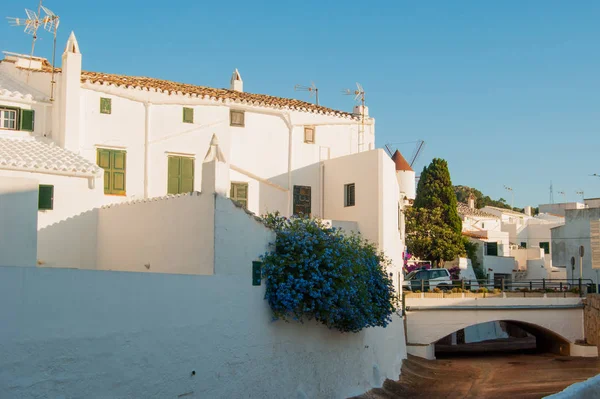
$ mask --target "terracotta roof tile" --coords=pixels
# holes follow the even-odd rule
[[[121,87],[129,88],[152,89],[168,94],[178,94],[212,98],[218,100],[231,100],[237,102],[244,102],[253,105],[282,108],[299,111],[323,114],[346,118],[358,119],[358,116],[348,112],[340,111],[299,100],[268,95],[234,91],[234,90],[213,88],[147,77],[141,77],[86,71],[82,71],[81,79],[82,83],[89,82],[95,84],[112,84]],[[52,72],[52,65],[45,59],[42,66],[42,72]],[[55,73],[61,73],[61,68],[55,68]]]
[[[396,171],[414,171],[406,160],[398,150],[397,149],[393,155],[392,154],[392,159],[394,162],[396,166]]]
[[[476,208],[472,209],[466,204],[460,202],[457,204],[457,208],[459,215],[468,216],[472,216],[486,218],[490,218],[499,219],[499,217]]]
[[[482,239],[488,238],[487,237],[487,231],[466,231],[462,232],[462,235],[473,238]]]

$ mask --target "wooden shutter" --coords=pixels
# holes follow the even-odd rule
[[[189,157],[181,157],[181,174],[180,193],[188,193],[194,191],[194,159]]]
[[[103,149],[98,149],[97,154],[97,162],[98,166],[104,169],[104,190],[105,194],[109,194],[111,186],[111,175],[110,171],[111,167],[111,161],[110,163],[111,158],[110,151]]]
[[[32,110],[21,109],[20,124],[20,130],[28,131],[32,132],[34,129],[35,116],[35,112]]]
[[[230,198],[239,203],[245,208],[247,208],[248,200],[248,183],[231,183]]]
[[[314,138],[315,132],[315,128],[313,127],[305,127],[304,130],[304,142],[306,143],[313,144],[315,141],[315,136]]]
[[[124,151],[112,151],[112,177],[111,175],[112,184],[111,188],[112,194],[125,195],[126,171],[126,155]]]
[[[53,210],[53,205],[54,185],[40,185],[39,187],[38,210]]]
[[[293,214],[297,216],[310,217],[311,213],[311,186],[294,186],[293,197]]]
[[[230,113],[230,125],[233,126],[244,127],[245,123],[245,115],[244,111],[235,110],[231,110]]]
[[[353,183],[345,185],[345,206],[347,207],[354,206],[355,204],[355,184]]]
[[[112,109],[111,104],[111,99],[109,98],[100,98],[100,113],[105,114],[111,114]]]
[[[183,122],[186,123],[193,123],[194,121],[194,111],[192,108],[188,108],[184,107],[183,110]]]
[[[180,157],[168,156],[168,194],[176,194],[180,193],[180,184],[181,166]]]

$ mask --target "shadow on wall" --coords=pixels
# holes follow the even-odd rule
[[[291,174],[292,178],[291,199],[293,204],[293,186],[307,186],[311,187],[311,215],[318,217],[322,217],[322,207],[319,201],[321,188],[320,171],[320,163],[315,163],[304,167],[293,170]],[[287,199],[288,193],[277,189],[261,182],[259,186],[259,214],[261,215],[278,210],[283,215],[287,215]],[[288,173],[270,177],[269,176],[268,180],[284,188],[288,186]]]
[[[37,180],[33,179],[0,177],[0,266],[35,266],[36,261],[37,241],[38,184]]]
[[[38,254],[38,266],[45,267],[76,268],[81,269],[97,269],[97,241],[98,219],[100,210],[96,208],[48,226],[42,229],[38,233],[38,244],[37,248]]]

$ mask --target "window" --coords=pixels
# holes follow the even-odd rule
[[[549,254],[550,248],[550,243],[548,242],[540,242],[539,245],[539,247],[544,249],[544,254]]]
[[[111,114],[111,99],[109,98],[100,98],[100,113],[105,114]]]
[[[527,246],[526,242],[521,242],[520,245],[522,248],[527,248]]]
[[[183,110],[183,122],[186,123],[193,123],[194,121],[194,109],[192,108],[188,108],[184,107]]]
[[[494,242],[486,242],[485,244],[484,242],[485,248],[485,255],[488,256],[498,256],[498,243]]]
[[[305,143],[314,144],[315,142],[315,128],[311,126],[308,126],[304,127],[304,141]]]
[[[485,223],[482,223],[482,228],[485,228]]]
[[[178,156],[168,156],[168,171],[167,194],[175,194],[188,193],[194,191],[194,158]]]
[[[230,110],[230,126],[244,127],[245,125],[245,115],[244,111],[234,110]]]
[[[350,184],[346,184],[344,187],[345,197],[344,206],[346,207],[355,206],[355,185],[356,184],[352,183]]]
[[[245,208],[247,209],[248,197],[248,183],[231,183],[230,198],[235,201],[241,204]]]
[[[296,184],[293,188],[293,214],[299,216],[310,217],[311,213],[311,186],[296,186]]]
[[[0,129],[17,130],[30,131],[31,133],[34,129],[35,114],[33,110],[22,109],[16,108],[0,108]]]
[[[121,195],[126,195],[126,151],[120,150],[98,149],[97,154],[97,165],[104,169],[104,194]]]
[[[53,206],[54,186],[52,185],[39,185],[38,210],[52,210]]]
[[[6,129],[17,130],[17,110],[9,109],[0,109],[0,128]]]

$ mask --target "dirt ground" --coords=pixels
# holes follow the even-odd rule
[[[376,389],[355,399],[429,398],[508,398],[512,399],[523,398],[540,398],[560,391],[574,383],[585,380],[600,373],[600,360],[596,358],[585,358],[563,357],[551,354],[505,354],[470,354],[462,356],[456,355],[442,359],[430,361],[410,356],[404,363],[400,381],[387,380],[382,389]]]

